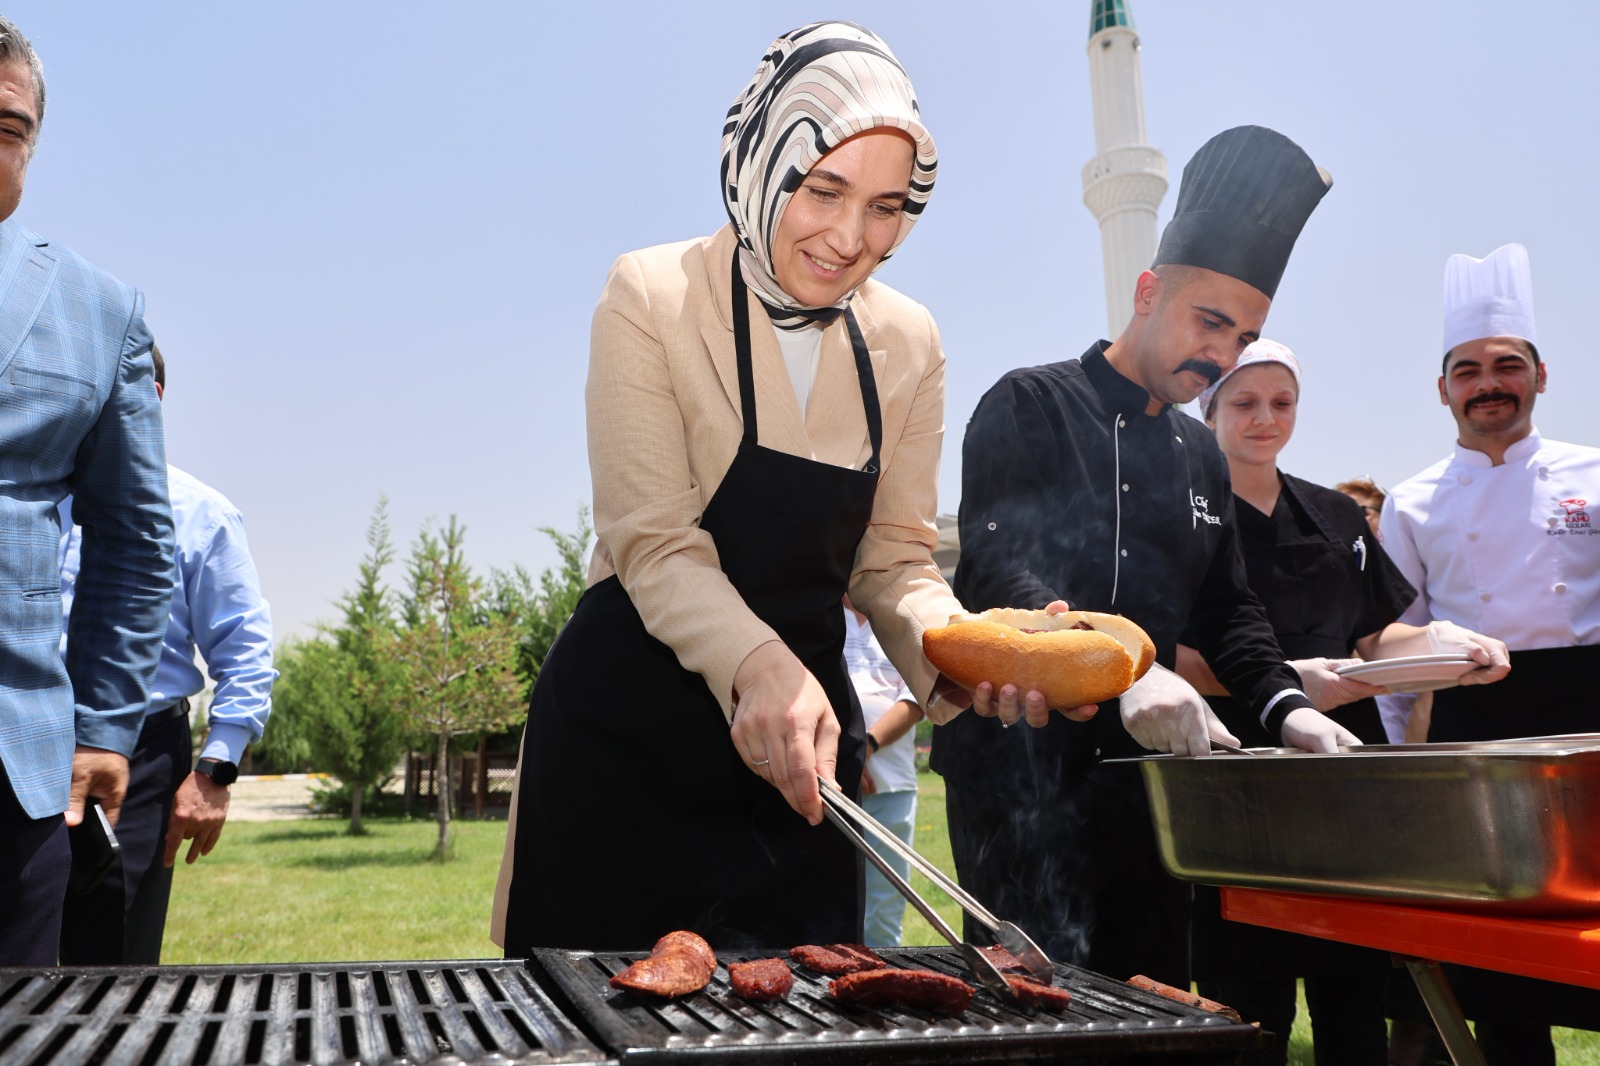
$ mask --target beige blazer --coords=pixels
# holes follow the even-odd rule
[[[698,522],[735,455],[743,433],[729,292],[735,236],[726,226],[710,238],[634,251],[615,262],[594,316],[586,403],[597,547],[588,578],[591,584],[617,573],[650,632],[675,650],[683,666],[704,676],[731,720],[734,673],[748,653],[777,634],[751,612],[720,570],[715,545]],[[911,689],[936,722],[952,716],[948,704],[929,700],[937,674],[921,653],[921,633],[962,609],[931,560],[936,541],[936,485],[943,429],[944,359],[934,321],[925,307],[870,279],[851,302],[870,354],[882,411],[881,475],[868,528],[858,550],[848,591]],[[750,296],[752,356],[761,446],[841,466],[861,467],[872,454],[853,355],[843,317],[825,330],[809,407],[803,419],[779,347],[758,300]]]

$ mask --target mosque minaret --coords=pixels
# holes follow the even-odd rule
[[[1157,245],[1157,209],[1167,189],[1166,160],[1162,152],[1146,144],[1140,61],[1140,44],[1126,0],[1093,0],[1088,50],[1097,155],[1083,169],[1084,201],[1100,224],[1108,316],[1108,337],[1115,339],[1131,317],[1134,281],[1153,261]]]

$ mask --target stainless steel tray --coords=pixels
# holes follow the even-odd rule
[[[1140,758],[1164,865],[1177,878],[1204,883],[1383,898],[1532,915],[1600,913],[1600,733],[1551,738],[1454,744],[1366,745],[1331,754],[1310,754],[1287,749],[1254,749],[1251,755]]]

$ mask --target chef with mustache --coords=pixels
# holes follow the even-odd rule
[[[953,589],[970,611],[1002,606],[1039,609],[1064,600],[1079,609],[1123,614],[1143,627],[1156,646],[1156,666],[1119,698],[1094,709],[1049,709],[1040,693],[984,684],[974,692],[973,711],[935,729],[932,767],[944,777],[953,858],[962,884],[995,911],[1022,926],[1054,957],[1120,978],[1143,974],[1187,989],[1189,888],[1162,870],[1144,787],[1136,766],[1106,761],[1154,750],[1204,756],[1214,740],[1238,742],[1189,683],[1173,671],[1179,634],[1192,625],[1218,675],[1273,740],[1310,751],[1333,751],[1357,738],[1315,709],[1276,641],[1262,604],[1249,588],[1238,544],[1226,461],[1205,425],[1177,410],[1218,379],[1257,340],[1300,231],[1332,181],[1291,139],[1265,127],[1245,126],[1224,131],[1205,143],[1185,167],[1177,203],[1152,265],[1135,282],[1133,317],[1115,341],[1097,340],[1081,357],[1008,372],[979,402],[964,436],[959,561]]]
[[[1511,672],[1500,684],[1436,691],[1427,737],[1430,742],[1480,741],[1600,730],[1600,706],[1588,695],[1600,670],[1600,449],[1545,439],[1532,422],[1536,398],[1547,389],[1549,372],[1537,346],[1528,251],[1520,244],[1507,244],[1481,260],[1458,254],[1447,260],[1444,289],[1444,357],[1437,391],[1459,427],[1453,454],[1395,487],[1382,509],[1381,534],[1390,556],[1419,594],[1400,621],[1421,625],[1441,617],[1502,639],[1510,650]],[[1526,995],[1511,994],[1502,975],[1486,975],[1494,990],[1468,980],[1459,990],[1490,1063],[1553,1063],[1547,1023],[1595,1029],[1600,1019],[1592,1001],[1569,1009],[1565,987],[1514,979]]]

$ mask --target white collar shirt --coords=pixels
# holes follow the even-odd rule
[[[1384,547],[1420,594],[1400,620],[1417,625],[1439,618],[1503,640],[1512,651],[1600,644],[1600,449],[1543,439],[1536,429],[1506,450],[1504,464],[1495,467],[1488,455],[1458,446],[1451,456],[1397,486],[1384,504],[1381,525]]]
[[[858,622],[854,613],[845,608],[846,632],[844,651],[845,663],[861,704],[865,726],[869,729],[898,701],[916,702],[897,671],[884,654],[867,623]],[[869,758],[868,767],[880,792],[914,791],[917,786],[915,763],[915,729],[887,745]]]

